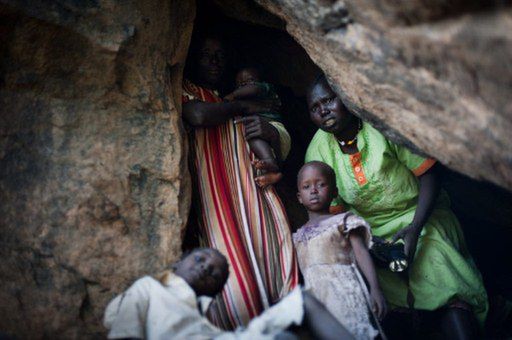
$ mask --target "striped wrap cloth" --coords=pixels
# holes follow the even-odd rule
[[[230,275],[221,297],[217,298],[209,314],[210,319],[217,325],[225,329],[232,329],[245,324],[254,317],[289,293],[298,283],[298,271],[289,224],[283,205],[272,186],[262,189],[256,186],[251,162],[254,156],[243,136],[243,124],[235,124],[231,118],[225,123],[212,127],[194,129],[191,141],[192,167],[193,178],[200,201],[198,214],[202,234],[208,246],[216,248],[226,256],[230,265]],[[215,103],[221,101],[216,92],[197,86],[185,80],[183,87],[183,103],[193,100]]]

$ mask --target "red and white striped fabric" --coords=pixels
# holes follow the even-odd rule
[[[223,124],[213,127],[195,129],[192,143],[196,181],[201,203],[199,212],[204,236],[209,246],[218,249],[226,256],[230,264],[230,275],[222,295],[222,299],[218,299],[211,317],[213,322],[219,326],[228,329],[247,324],[250,319],[257,315],[291,291],[298,284],[298,271],[292,243],[289,225],[284,208],[274,189],[270,187],[263,190],[256,186],[251,161],[254,157],[243,137],[243,126],[230,120]],[[196,100],[213,103],[222,101],[214,92],[185,81],[183,88],[183,101]]]

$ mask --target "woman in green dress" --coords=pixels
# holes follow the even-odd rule
[[[352,115],[328,84],[324,75],[314,82],[308,93],[308,107],[312,122],[320,128],[310,143],[306,155],[306,162],[317,160],[329,164],[336,171],[339,196],[333,203],[333,210],[342,207],[353,211],[368,221],[374,235],[392,241],[403,240],[405,252],[411,262],[407,279],[386,269],[379,270],[379,280],[387,300],[392,307],[412,307],[419,310],[440,310],[442,331],[449,338],[471,338],[476,336],[475,317],[482,325],[488,309],[487,295],[480,274],[467,250],[459,223],[450,208],[446,194],[441,190],[434,168],[435,160],[422,157],[388,140],[369,124]]]

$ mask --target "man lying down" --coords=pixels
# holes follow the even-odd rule
[[[314,339],[352,339],[351,335],[336,320],[312,295],[297,288],[275,305],[251,321],[245,328],[230,332],[224,331],[211,324],[203,314],[207,307],[209,300],[221,291],[229,275],[229,268],[226,258],[217,250],[210,248],[197,248],[170,267],[172,268],[156,278],[146,276],[138,280],[128,289],[110,302],[105,312],[104,324],[109,330],[108,338],[114,339],[267,339],[294,338],[293,334],[285,331],[292,326],[300,326],[308,331]]]

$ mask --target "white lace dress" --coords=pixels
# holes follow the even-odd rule
[[[370,322],[371,315],[369,309],[369,294],[362,278],[354,262],[353,252],[347,237],[349,231],[358,228],[364,228],[366,232],[366,241],[369,248],[371,240],[370,226],[362,218],[351,213],[344,213],[333,216],[314,225],[307,225],[300,228],[293,235],[293,239],[297,252],[299,265],[305,281],[306,288],[310,289],[314,296],[319,299],[336,318],[342,324],[358,339],[372,339],[379,334]]]

